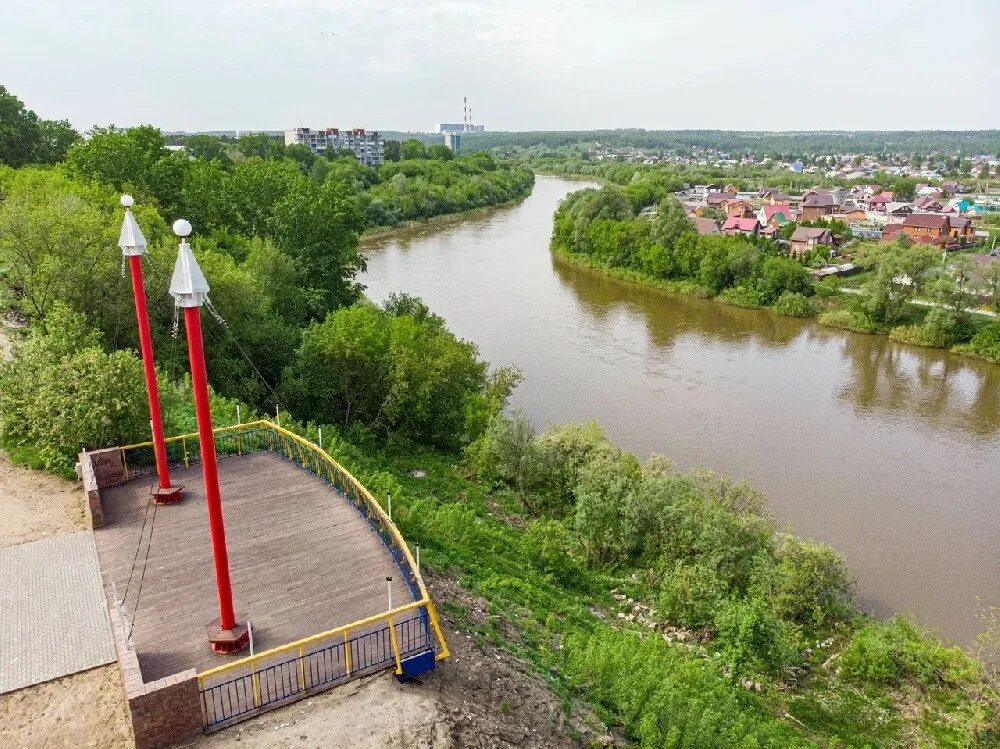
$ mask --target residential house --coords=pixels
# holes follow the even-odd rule
[[[709,218],[695,217],[692,220],[698,235],[702,236],[711,235],[717,235],[721,233],[719,223],[713,219]]]
[[[903,227],[902,223],[890,223],[883,227],[882,231],[881,240],[883,242],[890,242],[895,241],[902,232]]]
[[[867,219],[867,212],[855,203],[849,203],[842,206],[841,207],[838,215],[845,221],[863,221]]]
[[[945,208],[938,199],[932,197],[926,196],[917,199],[914,203],[914,208],[922,212],[942,212]]]
[[[958,241],[961,245],[968,245],[973,243],[975,238],[975,228],[973,222],[968,218],[956,215],[948,215],[948,223],[949,237],[954,240]]]
[[[763,188],[759,191],[759,195],[764,205],[774,205],[787,204],[789,201],[789,196],[783,193],[777,188]]]
[[[801,205],[800,216],[802,220],[810,221],[832,214],[835,210],[838,204],[834,197],[830,194],[818,193],[813,193],[805,197]]]
[[[739,198],[734,198],[726,201],[724,206],[728,217],[735,216],[743,218],[751,217],[754,213],[753,205],[749,201]]]
[[[881,193],[882,191],[880,186],[875,184],[864,184],[852,186],[848,192],[848,196],[859,203],[868,198],[872,197]]]
[[[902,223],[902,232],[915,242],[930,243],[945,243],[948,239],[950,230],[949,217],[943,214],[923,213],[912,213],[906,217]]]
[[[912,204],[904,202],[891,202],[886,205],[885,210],[887,216],[899,218],[905,217],[913,213],[914,209]]]
[[[797,227],[792,235],[790,239],[790,248],[793,255],[800,256],[804,255],[820,245],[825,245],[831,248],[834,246],[833,234],[830,229],[814,227]]]
[[[736,193],[716,192],[707,193],[706,199],[706,203],[709,208],[720,209],[724,209],[726,202],[736,198]]]
[[[722,227],[722,233],[730,236],[740,234],[755,237],[759,234],[760,225],[756,217],[746,218],[731,216],[725,222]]]
[[[795,215],[789,204],[774,204],[772,205],[764,205],[757,214],[758,221],[762,226],[771,227],[779,227],[795,220]]]
[[[951,180],[941,182],[941,190],[944,192],[946,196],[950,196],[966,192],[966,186],[959,182]]]
[[[887,204],[894,202],[894,193],[890,191],[884,191],[862,199],[861,202],[862,207],[870,211],[884,212]]]
[[[914,198],[925,197],[940,198],[944,196],[943,191],[939,188],[935,186],[924,184],[919,184],[915,187]]]

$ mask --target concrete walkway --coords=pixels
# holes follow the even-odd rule
[[[95,543],[90,531],[62,535],[0,549],[0,658],[0,694],[113,662],[116,658],[102,585]]]

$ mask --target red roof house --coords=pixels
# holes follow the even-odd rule
[[[730,235],[742,234],[749,236],[757,236],[760,226],[756,217],[748,218],[732,216],[727,219],[722,228],[723,234]]]

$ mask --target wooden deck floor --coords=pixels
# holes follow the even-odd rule
[[[298,466],[267,452],[221,459],[219,465],[234,601],[237,612],[249,612],[258,652],[388,610],[386,576],[393,576],[393,606],[414,600],[386,548],[357,511],[339,492]],[[219,614],[200,465],[170,472],[173,482],[185,486],[185,500],[179,505],[158,507],[132,635],[144,680],[148,682],[190,668],[202,671],[234,657],[212,654],[204,626]],[[153,476],[148,476],[102,492],[106,526],[95,533],[106,595],[112,601],[111,582],[123,596],[136,553]],[[142,544],[125,604],[129,617],[133,611],[146,550]]]

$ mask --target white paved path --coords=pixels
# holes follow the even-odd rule
[[[37,541],[0,549],[0,694],[109,663],[116,659],[93,534],[89,530],[55,536]]]

